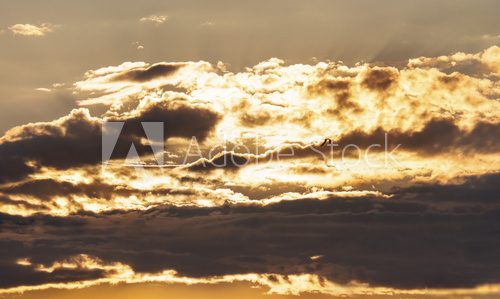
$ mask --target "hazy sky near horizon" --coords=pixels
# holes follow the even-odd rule
[[[280,0],[234,1],[226,0],[204,1],[198,0],[146,1],[66,1],[62,0],[32,1],[22,0],[16,1],[0,0],[0,7],[0,132],[28,121],[45,121],[67,114],[79,98],[63,87],[49,94],[36,88],[51,88],[52,84],[65,83],[68,88],[89,70],[126,61],[143,61],[152,63],[163,61],[195,61],[202,60],[214,63],[222,60],[233,71],[239,71],[272,57],[283,59],[287,63],[311,63],[316,60],[343,61],[350,65],[361,61],[370,62],[401,63],[412,57],[445,55],[459,51],[477,52],[499,42],[498,15],[500,3],[494,0],[442,0],[438,1],[422,0],[343,1],[335,0]],[[54,30],[42,37],[14,35],[8,28],[15,24],[38,24],[53,24]],[[141,22],[140,19],[152,15],[160,15],[168,17],[164,23]]]

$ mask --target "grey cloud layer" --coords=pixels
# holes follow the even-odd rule
[[[74,111],[68,116],[50,123],[40,123],[27,125],[13,129],[0,141],[0,182],[21,180],[26,176],[34,173],[43,166],[59,169],[68,169],[88,165],[93,165],[101,163],[102,119],[90,117],[87,110],[82,109]],[[151,154],[151,148],[140,141],[144,136],[140,122],[160,122],[167,123],[164,134],[165,138],[182,136],[188,138],[195,136],[202,142],[215,126],[219,119],[218,114],[206,108],[193,106],[183,101],[176,101],[151,104],[139,111],[134,116],[109,118],[109,121],[117,121],[124,122],[124,127],[113,153],[113,158],[119,159],[127,156],[131,143],[135,146],[139,154],[144,155]]]
[[[158,207],[145,212],[108,213],[97,215],[76,215],[63,218],[47,216],[22,217],[3,215],[0,222],[1,232],[0,251],[3,258],[0,266],[2,273],[9,273],[9,278],[2,281],[2,287],[35,284],[52,281],[75,281],[100,276],[98,271],[67,270],[50,274],[39,273],[29,266],[16,265],[16,259],[27,258],[35,264],[49,265],[55,261],[79,254],[87,254],[101,258],[106,261],[117,261],[130,265],[138,272],[154,272],[170,269],[178,270],[181,274],[197,277],[251,272],[284,274],[315,273],[335,282],[346,283],[354,280],[374,285],[401,288],[459,288],[499,282],[500,273],[498,249],[500,237],[499,225],[500,205],[496,190],[500,174],[466,178],[464,183],[456,185],[422,185],[396,191],[390,200],[369,196],[351,198],[333,197],[325,201],[306,197],[300,200],[265,206],[224,206],[219,208],[173,207]],[[310,260],[314,255],[323,255],[318,260]]]

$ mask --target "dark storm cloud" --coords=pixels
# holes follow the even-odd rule
[[[139,122],[156,122],[160,121],[164,123],[164,134],[165,138],[174,137],[183,137],[190,138],[194,136],[201,141],[205,139],[220,120],[222,116],[205,106],[193,105],[187,101],[182,99],[166,100],[159,102],[152,103],[140,110],[138,115],[133,117],[124,118],[108,119],[111,121],[125,121],[125,125],[130,124],[132,129],[140,127]]]
[[[464,182],[460,184],[450,185],[443,185],[427,183],[404,188],[398,188],[392,192],[400,198],[407,200],[416,200],[420,202],[426,201],[430,204],[439,204],[443,202],[451,202],[457,204],[476,205],[486,205],[491,204],[498,205],[500,202],[500,197],[498,193],[500,184],[500,174],[495,173],[478,176],[472,176],[464,178]]]
[[[150,81],[155,79],[172,75],[177,71],[182,68],[185,64],[181,63],[159,63],[146,68],[128,70],[114,76],[109,80],[114,81],[122,81],[143,82]]]
[[[0,183],[19,180],[39,170],[42,166],[60,169],[65,169],[101,163],[102,120],[90,117],[85,109],[74,110],[70,115],[50,123],[37,123],[24,126],[18,128],[0,143]],[[110,121],[121,121],[125,123],[122,131],[113,152],[112,158],[121,159],[126,157],[133,143],[139,155],[151,155],[152,151],[150,146],[143,144],[142,139],[147,137],[140,122],[164,122],[164,137],[183,137],[190,138],[195,135],[202,142],[212,130],[220,118],[218,114],[206,108],[194,106],[182,102],[173,104],[165,102],[150,104],[133,117],[128,118],[110,119]]]
[[[35,172],[42,166],[46,166],[61,169],[65,169],[98,162],[101,155],[101,123],[96,119],[90,118],[84,110],[75,110],[69,115],[57,122],[33,124],[21,127],[13,136],[0,144],[0,182],[17,180]]]
[[[354,144],[360,147],[367,147],[373,144],[380,144],[384,145],[384,134],[388,133],[388,141],[393,145],[401,144],[401,150],[406,151],[413,151],[424,155],[459,152],[472,153],[494,153],[500,151],[500,142],[497,136],[500,136],[500,124],[480,122],[476,124],[472,130],[468,131],[461,130],[452,120],[442,119],[434,119],[427,123],[421,130],[413,132],[401,132],[396,130],[388,131],[379,128],[372,132],[368,133],[357,131],[350,132],[334,142],[340,145]],[[378,148],[373,148],[374,152]]]
[[[288,274],[316,273],[336,282],[345,283],[354,280],[375,285],[402,288],[460,288],[500,282],[500,229],[500,199],[497,195],[500,178],[499,173],[482,176],[465,178],[463,183],[455,185],[422,185],[396,191],[390,200],[369,196],[354,198],[335,197],[320,201],[306,196],[300,200],[264,206],[234,206],[229,204],[219,208],[175,207],[160,207],[142,212],[116,212],[97,215],[78,215],[62,218],[41,215],[28,217],[4,215],[0,218],[1,249],[3,261],[0,265],[0,272],[10,271],[17,274],[2,283],[3,287],[29,284],[34,274],[32,268],[13,265],[12,261],[28,257],[33,263],[49,265],[55,261],[79,254],[86,254],[110,261],[117,261],[130,265],[138,272],[153,272],[169,269],[178,270],[181,274],[197,277],[251,272]],[[468,204],[462,208],[433,208],[429,200]],[[55,281],[61,277],[53,275],[43,281]],[[312,261],[310,256],[323,255],[320,259]]]
[[[43,200],[48,201],[55,197],[61,197],[70,198],[74,196],[85,196],[89,198],[104,199],[109,200],[115,197],[128,197],[134,195],[140,196],[149,195],[161,196],[164,195],[194,195],[195,191],[172,189],[174,188],[156,188],[153,190],[143,190],[134,188],[129,186],[117,185],[111,185],[97,179],[89,183],[80,183],[76,184],[64,181],[59,181],[51,179],[40,179],[27,181],[20,183],[0,186],[0,192],[6,195],[25,195]],[[20,201],[16,201],[0,196],[0,202],[11,204],[27,204]],[[38,206],[28,204],[29,208],[36,208],[38,211]]]
[[[19,281],[24,281],[24,286],[34,286],[49,283],[60,283],[84,280],[91,280],[104,277],[104,271],[99,269],[60,269],[56,270],[51,273],[35,271],[33,269],[18,265],[12,262],[7,263],[3,262],[0,262],[0,266],[6,275],[3,275],[2,280],[0,280],[0,288],[5,288],[17,283]]]

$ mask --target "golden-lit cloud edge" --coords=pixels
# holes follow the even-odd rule
[[[500,131],[499,72],[500,48],[495,46],[474,54],[458,53],[447,56],[413,59],[403,68],[365,64],[350,66],[333,62],[287,65],[282,60],[274,58],[236,73],[229,71],[224,63],[192,62],[130,62],[89,71],[74,86],[74,92],[82,98],[81,106],[105,105],[107,109],[101,116],[92,115],[88,108],[76,108],[68,115],[53,121],[27,124],[13,128],[0,138],[0,168],[10,170],[0,173],[1,213],[27,216],[39,213],[63,216],[80,212],[102,213],[117,210],[145,210],[160,205],[212,207],[229,203],[262,205],[307,197],[316,197],[318,192],[333,194],[347,191],[355,195],[370,192],[390,199],[390,187],[401,188],[420,183],[457,184],[465,177],[493,174],[500,170],[498,135]],[[165,123],[165,152],[168,162],[165,168],[138,170],[126,164],[127,147],[113,161],[118,167],[102,167],[101,147],[102,127],[109,121],[131,124],[158,121]],[[344,159],[344,152],[318,146],[326,137],[342,145],[355,144],[366,154],[373,143],[383,148],[384,134],[389,138],[389,153],[397,149],[388,166],[386,153],[373,150],[368,159],[354,150]],[[258,200],[240,190],[257,189],[263,186],[268,190]],[[218,168],[215,163],[228,158],[245,164],[241,167],[233,164]],[[292,187],[273,194],[271,185],[286,184]],[[138,142],[144,151],[147,147],[133,131],[126,137]],[[70,190],[61,194],[41,195],[40,187],[44,190]],[[202,153],[188,161],[184,159],[194,149]],[[233,148],[220,149],[227,144]]]
[[[63,289],[67,290],[84,288],[106,284],[114,285],[119,284],[158,283],[192,285],[201,284],[218,284],[240,282],[247,282],[267,289],[267,294],[292,295],[298,295],[306,293],[318,293],[327,295],[352,297],[358,295],[390,295],[394,296],[403,295],[465,296],[478,295],[495,295],[500,294],[500,284],[484,285],[467,289],[401,289],[371,286],[365,283],[354,282],[344,285],[334,283],[320,276],[313,274],[293,274],[289,275],[271,274],[259,274],[253,273],[196,278],[179,275],[175,270],[166,270],[155,273],[137,273],[129,266],[120,262],[109,263],[88,255],[80,254],[48,266],[42,265],[34,265],[27,259],[21,259],[17,261],[18,264],[27,267],[33,267],[37,271],[50,273],[62,269],[102,270],[106,274],[103,278],[65,283],[50,283],[33,286],[22,286],[4,289],[0,289],[0,294],[14,294],[51,289]]]

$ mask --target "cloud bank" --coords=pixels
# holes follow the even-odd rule
[[[360,64],[349,66],[334,62],[288,65],[275,57],[239,72],[231,72],[224,63],[192,62],[130,62],[89,71],[73,87],[81,106],[59,119],[14,127],[0,138],[0,250],[2,254],[0,272],[10,274],[0,282],[0,293],[52,287],[81,287],[104,283],[158,281],[193,284],[245,281],[265,286],[272,292],[291,294],[318,292],[332,295],[391,294],[498,294],[500,281],[498,249],[500,152],[499,47],[492,47],[476,54],[456,53],[448,56],[414,58],[403,67]],[[163,122],[165,165],[150,164],[154,155],[141,122]],[[123,127],[108,165],[102,165],[102,132],[105,122],[123,122]],[[126,162],[132,146],[146,168]],[[106,108],[101,115],[91,115],[96,105]],[[325,138],[332,140],[332,146],[320,146]]]

